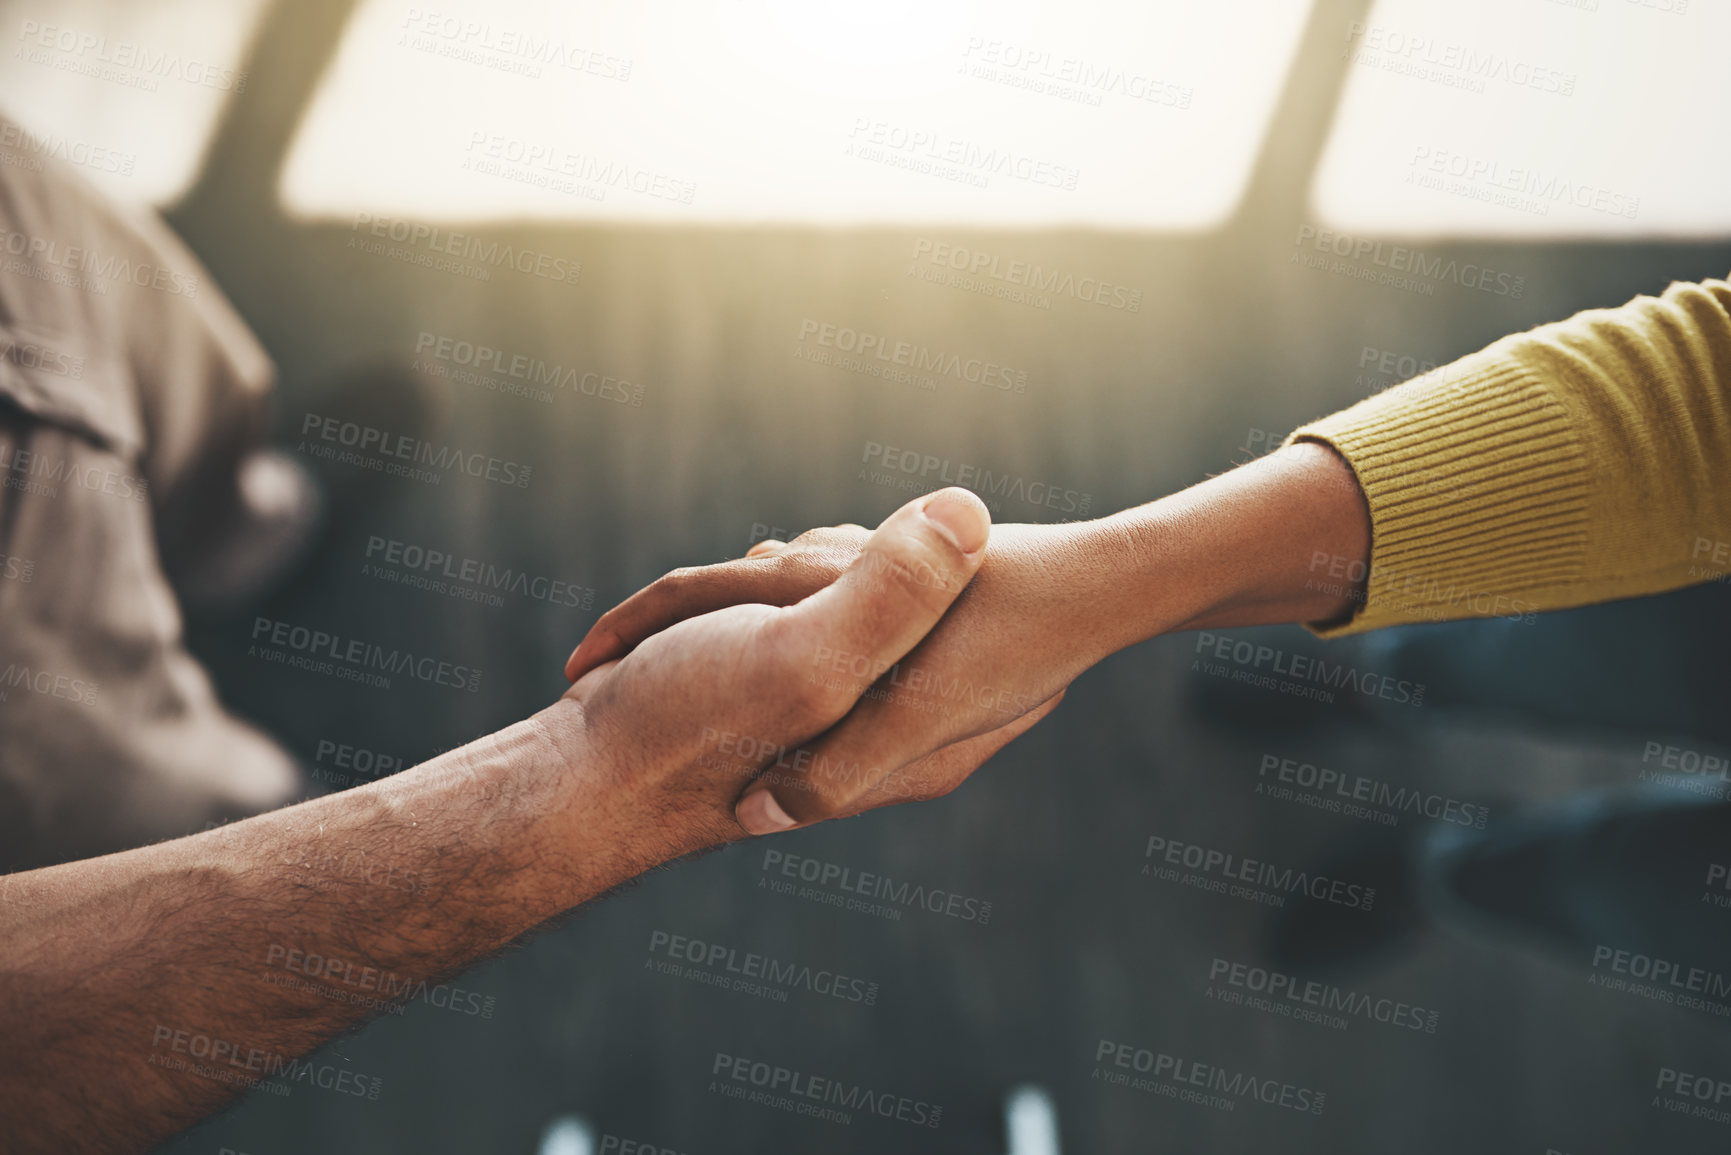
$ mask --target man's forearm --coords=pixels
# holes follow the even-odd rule
[[[669,828],[587,751],[581,707],[566,699],[530,719],[391,778],[181,840],[0,878],[0,1015],[8,1045],[0,1050],[0,1127],[21,1150],[131,1149],[179,1131],[256,1082],[294,1081],[305,1067],[293,1061],[427,982],[430,987],[552,917],[664,860],[698,849],[712,835]],[[333,1092],[376,1095],[376,1072],[347,1072]]]

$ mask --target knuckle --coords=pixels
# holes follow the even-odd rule
[[[930,760],[920,773],[909,773],[895,783],[903,797],[915,801],[929,801],[944,797],[955,791],[966,777],[971,768],[946,765],[941,756]]]
[[[625,603],[619,608],[634,604],[638,607],[653,607],[676,601],[691,588],[693,571],[687,567],[671,571],[654,581]]]
[[[804,671],[799,687],[792,697],[792,704],[797,718],[803,725],[813,727],[827,727],[851,708],[857,696],[852,689],[840,680],[820,677],[812,671]]]
[[[796,567],[814,580],[826,584],[836,579],[851,563],[855,555],[854,551],[845,552],[834,548],[819,548],[802,554],[795,558],[787,558],[787,564],[790,570]]]
[[[886,784],[881,791],[885,798],[893,802],[919,802],[930,801],[943,797],[953,790],[953,785],[918,782],[920,783]]]
[[[826,728],[849,709],[857,697],[857,691],[841,675],[828,672],[817,660],[818,654],[807,641],[797,640],[784,628],[775,640],[779,670],[777,680],[781,689],[777,695],[793,726],[806,732]]]

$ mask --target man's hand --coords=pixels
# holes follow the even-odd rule
[[[854,639],[819,645],[800,655],[804,681],[847,700],[866,694],[844,719],[807,748],[782,757],[742,795],[739,818],[754,833],[768,829],[756,821],[773,807],[802,825],[902,800],[948,793],[993,751],[1049,713],[1072,678],[1110,649],[1103,636],[1090,636],[1085,613],[1089,552],[1073,526],[1008,525],[994,528],[984,564],[950,612],[920,644],[885,661],[887,651]],[[742,611],[758,613],[811,598],[859,565],[870,536],[856,525],[810,531],[791,543],[761,542],[739,561],[671,573],[602,616],[572,656],[565,671],[583,685],[598,666],[629,652],[628,662],[690,625]]]
[[[842,719],[868,683],[846,684],[812,674],[821,655],[847,651],[880,671],[903,657],[943,615],[980,566],[990,527],[984,505],[964,491],[944,491],[908,504],[859,545],[831,583],[782,607],[742,604],[681,623],[586,674],[560,701],[519,723],[391,777],[205,832],[108,856],[0,877],[0,1143],[7,1151],[136,1150],[184,1128],[252,1085],[308,1077],[304,1055],[388,1005],[428,989],[546,920],[681,854],[743,836],[735,799],[763,765]],[[925,783],[957,782],[1030,721],[945,748],[909,770]],[[778,829],[783,818],[767,794],[740,811],[746,830]],[[381,1078],[324,1064],[330,1074],[377,1093]]]
[[[690,831],[702,846],[774,830],[881,805],[947,793],[997,750],[1039,719],[1029,712],[1053,696],[1051,690],[1022,708],[989,710],[978,723],[948,728],[939,741],[859,743],[853,733],[879,711],[854,705],[885,672],[894,670],[975,576],[985,554],[990,514],[973,494],[954,488],[914,501],[891,516],[875,533],[845,529],[846,547],[821,550],[822,560],[801,568],[801,581],[761,590],[746,571],[729,580],[725,599],[668,603],[670,611],[631,630],[631,642],[583,663],[568,697],[583,705],[586,740],[629,760],[612,789],[652,800],[672,830]],[[651,590],[709,581],[710,570],[671,574]],[[852,711],[839,734],[823,734]],[[759,785],[745,789],[767,764]]]

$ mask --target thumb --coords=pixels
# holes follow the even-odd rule
[[[909,652],[937,623],[977,571],[982,562],[990,530],[990,515],[982,501],[966,489],[947,488],[904,505],[881,524],[852,563],[834,582],[780,613],[771,626],[777,648],[794,656],[800,680],[816,691],[804,696],[820,716],[809,719],[820,732],[841,719],[880,675]],[[735,816],[752,832],[789,827],[795,823],[770,790],[746,794]]]

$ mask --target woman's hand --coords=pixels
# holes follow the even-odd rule
[[[841,696],[865,695],[840,723],[802,750],[786,751],[741,796],[757,812],[767,805],[754,796],[770,791],[787,825],[809,823],[907,799],[937,796],[957,787],[982,759],[920,761],[947,747],[999,733],[999,746],[1049,712],[1073,678],[1117,645],[1097,620],[1110,574],[1103,571],[1087,525],[996,525],[979,571],[932,632],[906,656],[887,668],[857,648],[823,646],[811,652],[805,678],[812,687]],[[826,587],[855,563],[870,534],[857,525],[809,531],[790,543],[760,542],[740,561],[672,572],[608,612],[595,624],[566,664],[570,679],[617,658],[688,618],[741,604],[791,605]]]

